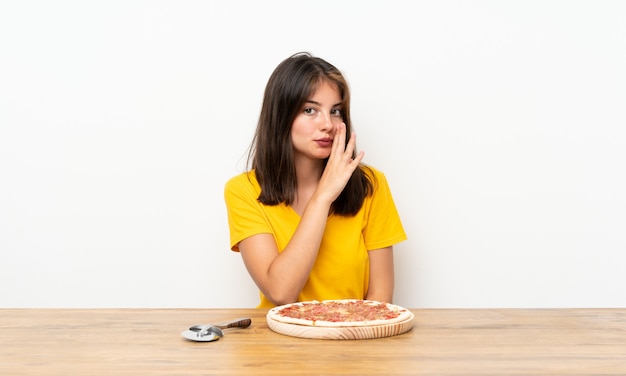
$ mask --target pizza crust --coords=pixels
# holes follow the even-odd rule
[[[343,300],[332,300],[299,302],[288,304],[272,308],[267,312],[267,318],[276,321],[289,324],[316,327],[365,327],[391,324],[405,321],[412,317],[412,313],[407,309],[393,304],[369,300],[347,299]],[[312,308],[318,309],[332,305],[335,309],[340,309],[344,308],[341,314],[349,317],[351,309],[356,306],[360,309],[366,309],[370,308],[375,311],[380,309],[397,316],[392,318],[384,318],[356,321],[328,321],[321,319],[313,319],[315,318],[307,319],[292,317],[281,314],[282,310],[298,308],[302,313]]]

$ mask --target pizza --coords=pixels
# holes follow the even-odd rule
[[[405,321],[413,317],[412,313],[405,308],[393,304],[369,300],[348,299],[344,300],[333,300],[298,302],[271,308],[267,314],[267,319],[289,324],[320,327],[352,327],[386,325]]]

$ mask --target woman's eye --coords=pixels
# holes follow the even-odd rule
[[[305,114],[313,114],[315,113],[315,109],[311,108],[305,108],[304,111]]]
[[[342,110],[340,109],[335,109],[331,111],[331,114],[334,116],[340,116],[338,117],[342,116]]]

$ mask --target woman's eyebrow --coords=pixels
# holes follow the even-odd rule
[[[312,100],[306,100],[305,103],[308,103],[313,104],[318,106],[322,106],[322,104],[316,101]],[[340,102],[335,104],[331,107],[337,107],[342,105],[342,102]]]

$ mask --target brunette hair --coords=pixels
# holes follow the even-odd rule
[[[283,203],[290,205],[294,201],[297,184],[291,137],[292,124],[305,102],[315,91],[321,82],[325,81],[337,85],[342,101],[342,114],[346,129],[346,146],[352,132],[350,116],[350,94],[347,82],[342,74],[336,67],[324,60],[305,52],[292,55],[279,64],[270,77],[266,86],[261,110],[256,131],[248,155],[248,164],[254,171],[261,188],[258,200],[265,205],[276,205]],[[365,172],[366,167],[362,165],[355,170],[344,189],[331,206],[331,212],[340,215],[354,215],[360,210],[365,198],[373,192],[373,175]],[[357,156],[355,150],[353,157]]]

